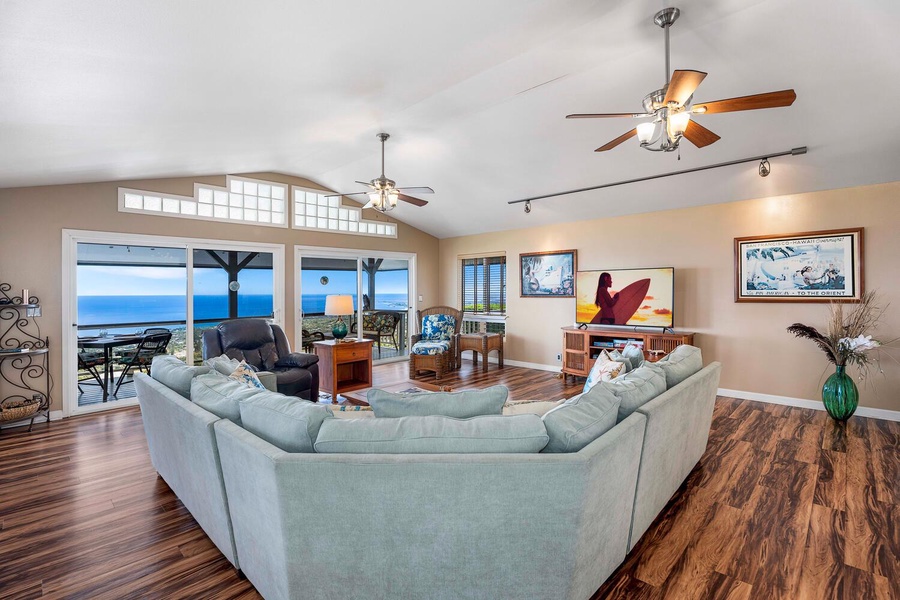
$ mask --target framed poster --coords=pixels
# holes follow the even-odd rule
[[[804,302],[859,301],[863,292],[863,227],[837,230],[805,232],[783,235],[734,238],[735,302]]]
[[[520,254],[520,297],[552,297],[575,298],[575,274],[577,266],[577,250],[567,250]]]

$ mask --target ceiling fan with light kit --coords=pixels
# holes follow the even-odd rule
[[[794,90],[790,89],[708,102],[692,102],[694,93],[707,74],[701,71],[689,70],[675,70],[670,78],[669,28],[678,19],[680,12],[679,8],[669,7],[656,13],[653,22],[665,31],[665,53],[666,85],[648,94],[643,101],[644,113],[599,113],[566,115],[568,119],[605,118],[651,118],[594,151],[601,152],[614,148],[632,137],[637,136],[641,147],[647,150],[659,152],[670,152],[678,149],[681,138],[686,138],[699,149],[718,141],[721,137],[691,119],[693,115],[699,115],[790,106],[796,98]]]
[[[433,189],[425,186],[415,187],[396,187],[396,182],[386,177],[384,173],[384,158],[385,154],[384,145],[391,135],[385,133],[376,134],[382,145],[381,156],[382,169],[380,176],[368,182],[356,181],[356,183],[369,187],[369,191],[346,194],[333,194],[326,197],[368,195],[370,201],[362,207],[363,209],[372,208],[381,212],[387,212],[393,209],[399,200],[421,207],[426,205],[427,201],[411,196],[405,193],[428,194],[434,193]]]

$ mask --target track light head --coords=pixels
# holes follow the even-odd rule
[[[528,215],[531,211],[531,201],[529,200],[525,202],[524,208],[524,212]]]
[[[765,158],[760,161],[758,170],[760,177],[767,177],[771,171],[771,167],[769,162],[767,158]]]

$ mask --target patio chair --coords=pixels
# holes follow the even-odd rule
[[[373,313],[363,313],[363,337],[366,339],[371,339],[375,341],[377,346],[379,359],[381,356],[381,347],[382,339],[385,338],[393,342],[395,348],[399,348],[396,338],[397,327],[400,320],[398,314],[393,312],[378,311]],[[358,324],[354,322],[351,326],[350,333],[354,334],[358,332]]]
[[[419,371],[425,370],[435,372],[436,379],[441,379],[446,369],[453,369],[457,368],[456,359],[456,340],[462,326],[462,316],[459,310],[446,306],[437,306],[417,311],[417,321],[420,333],[411,336],[411,341],[409,367],[409,379],[415,379]]]
[[[103,379],[98,369],[100,367],[105,367],[106,362],[102,353],[98,352],[87,352],[83,350],[79,350],[77,354],[78,364],[78,389],[80,393],[85,393],[81,385],[96,385],[102,388],[103,384]]]
[[[156,333],[146,334],[134,350],[123,354],[115,360],[116,364],[124,367],[117,380],[112,394],[116,396],[122,384],[126,382],[126,377],[136,367],[143,373],[145,366],[149,375],[153,357],[164,354],[171,339],[172,335],[171,331],[166,330]]]
[[[319,341],[325,341],[325,336],[322,332],[318,331],[311,332],[305,329],[302,329],[302,343],[304,352],[309,353],[314,353],[314,342]]]

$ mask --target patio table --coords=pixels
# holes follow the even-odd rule
[[[105,337],[78,338],[78,345],[79,349],[102,349],[104,354],[103,387],[103,402],[108,402],[110,380],[113,371],[111,362],[112,354],[112,349],[116,347],[137,345],[143,341],[145,336],[142,334],[125,334],[123,335],[109,335]]]

